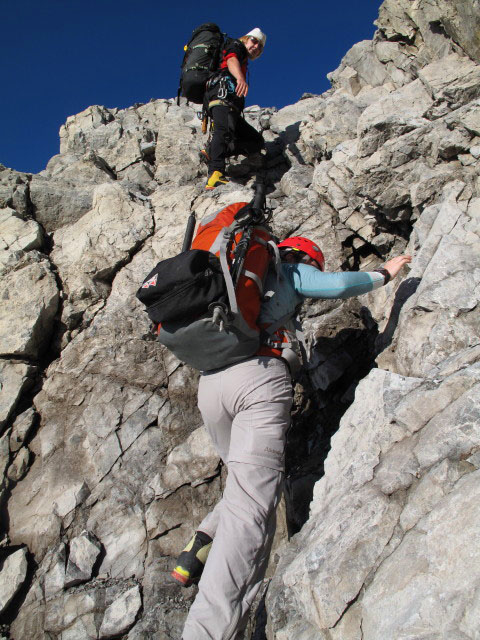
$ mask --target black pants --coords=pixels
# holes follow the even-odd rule
[[[233,155],[246,155],[260,151],[264,146],[264,141],[263,136],[250,125],[241,117],[239,112],[226,106],[220,105],[212,107],[211,111],[211,115],[214,125],[213,134],[209,149],[210,160],[209,167],[209,174],[217,170],[225,173],[225,159]]]

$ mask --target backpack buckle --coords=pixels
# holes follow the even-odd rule
[[[212,313],[212,324],[218,326],[220,332],[224,330],[225,325],[228,325],[229,321],[228,316],[228,310],[227,306],[223,303],[213,303],[207,308],[214,313]]]

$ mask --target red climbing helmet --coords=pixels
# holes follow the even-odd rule
[[[288,238],[279,243],[277,247],[287,249],[294,251],[299,251],[304,253],[317,262],[321,270],[324,271],[325,261],[324,255],[318,245],[306,238],[298,236]]]

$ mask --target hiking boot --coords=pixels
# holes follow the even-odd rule
[[[207,183],[205,187],[206,190],[211,190],[221,185],[229,183],[229,179],[225,176],[220,171],[216,170],[209,176]]]
[[[192,584],[198,582],[200,578],[212,544],[212,538],[203,532],[197,531],[179,556],[175,567],[171,574],[172,577],[184,587],[188,587]]]
[[[208,151],[205,149],[203,149],[199,151],[199,155],[200,161],[206,163],[207,165],[210,161],[210,157]]]
[[[260,152],[255,152],[247,155],[247,160],[251,167],[255,169],[261,169],[265,168],[266,164],[266,157],[265,152],[259,151]]]

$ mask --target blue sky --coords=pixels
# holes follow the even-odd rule
[[[78,113],[93,104],[123,108],[155,98],[170,98],[176,95],[183,47],[195,27],[203,22],[215,22],[229,35],[238,37],[258,25],[267,33],[267,46],[261,58],[250,65],[250,89],[246,105],[275,106],[279,108],[297,101],[304,92],[321,93],[330,87],[326,74],[338,66],[342,57],[354,43],[373,37],[381,0],[345,0],[334,2],[323,0],[264,0],[236,2],[195,2],[190,0],[46,0],[0,0],[0,22],[3,28],[0,43],[0,163],[17,170],[36,173],[44,169],[49,159],[59,152],[58,130],[68,116]]]

